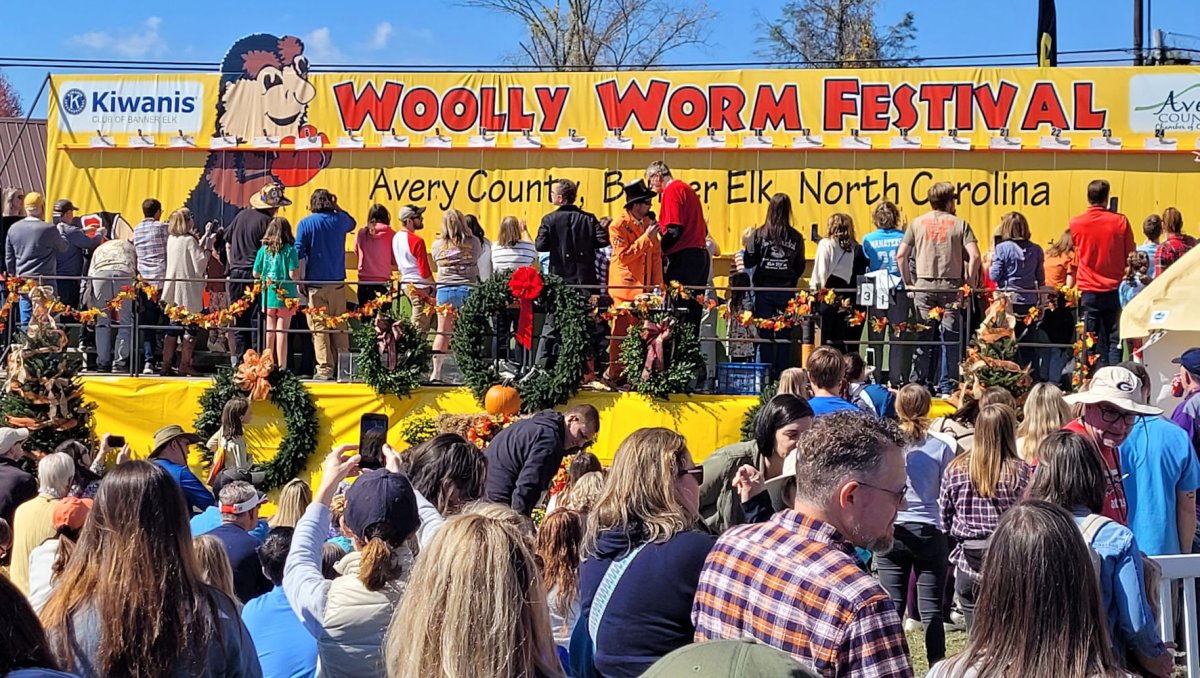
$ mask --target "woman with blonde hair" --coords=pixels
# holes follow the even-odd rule
[[[268,521],[268,525],[273,528],[278,527],[294,527],[303,515],[312,500],[312,490],[306,482],[300,479],[293,479],[286,484],[281,491],[278,503],[278,509],[275,515]]]
[[[559,509],[547,514],[538,530],[535,543],[535,552],[540,565],[547,593],[552,631],[556,644],[564,648],[569,644],[571,635],[579,615],[579,569],[581,560],[580,551],[584,527],[584,518],[579,512],[569,509]]]
[[[1060,429],[1072,418],[1069,407],[1063,398],[1061,390],[1053,383],[1039,383],[1034,386],[1026,397],[1022,410],[1023,418],[1017,430],[1017,444],[1020,457],[1030,464],[1036,464],[1039,447],[1044,439],[1051,433]]]
[[[988,540],[1004,512],[1020,501],[1031,478],[1031,467],[1018,456],[1015,438],[1016,414],[1008,405],[993,404],[982,406],[976,419],[973,449],[953,460],[944,474],[939,497],[940,521],[948,535],[956,539],[957,543],[950,555],[950,561],[955,567],[955,588],[963,607],[968,633],[973,626],[976,595]]]
[[[695,464],[682,435],[664,428],[642,428],[633,433],[617,448],[604,491],[588,518],[582,550],[585,559],[580,569],[581,621],[571,641],[571,662],[574,675],[591,675],[591,670],[612,678],[633,678],[645,672],[654,662],[674,649],[693,642],[695,630],[690,616],[703,562],[715,543],[715,537],[695,529],[699,515],[700,487],[704,470]],[[602,584],[611,595],[597,594]]]
[[[449,518],[419,560],[410,582],[414,595],[406,596],[394,613],[384,644],[387,675],[393,678],[453,676],[476,676],[492,678],[560,678],[563,674],[552,638],[543,584],[536,559],[526,540],[504,520],[472,513],[465,513]],[[512,514],[511,508],[497,507]]]
[[[204,310],[203,298],[208,258],[217,234],[211,221],[206,226],[203,236],[196,232],[192,212],[187,208],[180,208],[171,213],[168,219],[168,236],[166,254],[166,272],[160,299],[165,304],[176,306],[198,314]],[[163,346],[162,376],[174,375],[173,363],[180,338],[184,338],[180,353],[179,373],[188,376],[198,376],[192,365],[196,327],[185,327],[177,321],[171,321],[171,328],[167,331]]]
[[[945,657],[945,639],[941,601],[947,574],[948,542],[941,523],[937,503],[943,475],[955,457],[955,450],[949,443],[929,433],[932,396],[923,385],[912,383],[900,389],[896,399],[896,412],[906,440],[905,454],[908,483],[904,507],[896,515],[894,529],[894,546],[890,551],[875,555],[880,581],[888,591],[902,620],[906,609],[917,608],[924,627],[925,652],[930,665]],[[909,578],[915,572],[917,600],[908,600]]]
[[[442,229],[432,248],[432,256],[436,270],[436,301],[439,306],[449,306],[454,312],[460,308],[479,279],[478,259],[482,252],[482,245],[471,231],[462,212],[456,209],[447,209],[443,217]],[[440,313],[438,319],[438,331],[433,343],[434,354],[431,381],[436,383],[441,381],[442,368],[450,349],[450,341],[454,327],[454,315],[449,313]]]
[[[54,653],[65,670],[84,676],[258,676],[262,674],[252,641],[230,596],[202,581],[187,521],[187,507],[177,481],[160,465],[146,461],[130,461],[118,465],[104,477],[74,553],[41,615]]]
[[[603,492],[605,486],[606,478],[604,471],[593,471],[584,474],[571,486],[558,495],[561,499],[558,503],[558,507],[577,511],[585,517],[590,513]]]
[[[505,216],[500,223],[498,237],[491,249],[491,262],[493,275],[525,266],[532,266],[540,269],[540,264],[535,247],[531,241],[526,222],[513,216]]]
[[[202,582],[226,594],[237,606],[240,611],[243,604],[236,595],[233,578],[232,565],[221,541],[211,535],[202,535],[193,539],[193,545],[196,556],[199,577]]]
[[[865,274],[869,262],[856,236],[853,219],[848,214],[838,213],[831,216],[827,223],[826,237],[818,243],[810,285],[812,290],[831,289],[845,290],[854,287],[858,276]],[[821,303],[821,319],[824,342],[843,353],[847,352],[846,340],[853,339],[848,316],[842,308],[842,301],[853,296],[842,291],[832,303]]]
[[[786,369],[781,373],[776,393],[779,394],[791,394],[806,400],[812,397],[812,390],[811,383],[806,370],[800,367],[792,367]]]

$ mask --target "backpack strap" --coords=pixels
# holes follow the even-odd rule
[[[1112,520],[1106,517],[1098,514],[1091,514],[1085,518],[1080,527],[1081,532],[1082,532],[1086,543],[1090,546],[1100,530]]]
[[[606,609],[616,588],[624,573],[635,558],[649,543],[643,543],[632,550],[624,558],[611,562],[596,592],[589,611],[588,624],[588,631],[591,639],[594,653],[598,630]]]

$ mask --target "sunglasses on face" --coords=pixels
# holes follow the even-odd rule
[[[702,484],[704,479],[704,470],[702,466],[699,466],[691,469],[681,469],[678,473],[678,477],[682,478],[682,477],[690,475],[695,479],[698,484]]]

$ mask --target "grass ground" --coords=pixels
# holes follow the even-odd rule
[[[927,674],[930,668],[926,659],[926,654],[924,648],[924,635],[922,631],[906,632],[907,639],[916,677],[921,678]],[[946,657],[952,656],[962,651],[966,645],[967,639],[965,631],[946,631]]]

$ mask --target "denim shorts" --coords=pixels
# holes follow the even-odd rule
[[[438,305],[448,304],[455,310],[461,308],[471,290],[470,286],[463,285],[459,286],[455,286],[437,287],[436,300]]]

